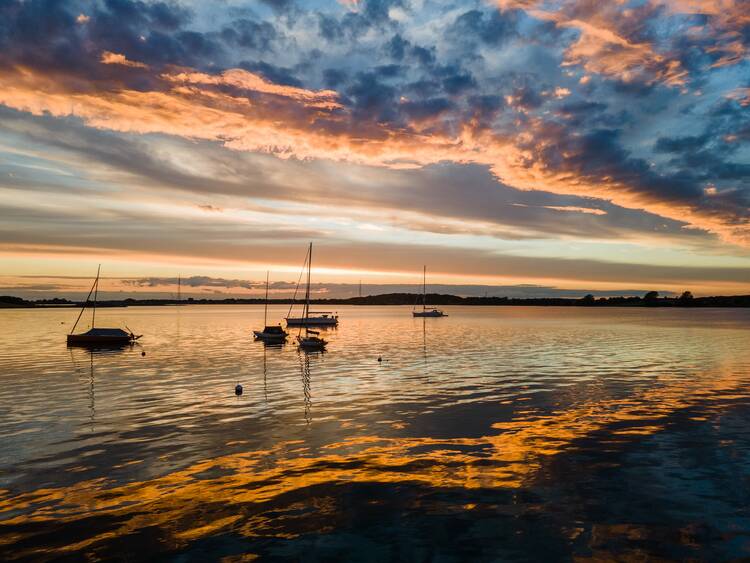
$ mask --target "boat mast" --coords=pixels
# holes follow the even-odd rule
[[[268,302],[269,280],[269,276],[270,272],[268,270],[267,272],[266,288],[265,297],[264,318],[264,327],[267,326],[267,311]]]
[[[308,269],[307,276],[306,297],[306,301],[304,313],[303,317],[305,326],[307,333],[307,320],[309,316],[310,294],[311,269],[312,251],[312,241],[309,246],[308,257]]]
[[[92,312],[92,330],[95,326],[95,319],[96,307],[98,291],[98,285],[99,281],[100,269],[101,265],[99,264],[96,278],[94,288],[94,298]]]
[[[177,295],[178,305],[181,304],[181,275],[178,274],[178,290]]]
[[[73,334],[82,315],[86,307],[89,302],[91,295],[98,281],[98,273],[97,277],[93,283],[91,288],[83,305],[75,323],[72,328],[70,334]]]
[[[311,242],[308,249],[308,253],[306,255],[306,262],[303,266],[303,269],[300,275],[300,282],[304,272],[304,268],[306,264],[308,268],[307,274],[305,296],[305,300],[303,306],[302,317],[302,321],[299,326],[298,339],[301,335],[302,329],[304,325],[306,333],[308,332],[307,321],[309,309],[310,277],[312,246],[312,242]]]
[[[424,265],[423,268],[423,311],[427,310],[426,309],[426,265]]]

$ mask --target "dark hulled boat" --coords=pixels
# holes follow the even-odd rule
[[[269,278],[270,272],[267,273],[264,313],[264,329],[261,331],[253,331],[256,340],[260,340],[266,343],[277,344],[285,342],[288,334],[280,325],[267,325],[268,298],[269,284]]]
[[[133,342],[140,337],[119,328],[93,328],[84,333],[67,335],[67,344],[70,346],[125,345]]]
[[[96,278],[74,325],[67,337],[67,345],[71,346],[94,347],[121,346],[133,343],[140,338],[140,335],[136,335],[129,330],[128,331],[118,328],[99,328],[95,327],[96,304],[98,293],[98,286],[100,274],[100,266],[98,267]],[[91,302],[92,315],[91,329],[83,333],[73,334],[85,310]],[[93,292],[93,302],[91,298]]]

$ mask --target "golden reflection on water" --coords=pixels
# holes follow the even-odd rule
[[[275,448],[209,459],[153,480],[112,487],[104,478],[78,483],[72,487],[40,490],[12,497],[4,490],[0,499],[0,519],[5,511],[31,510],[26,514],[1,521],[4,527],[27,522],[67,522],[95,515],[129,516],[120,527],[59,548],[63,552],[77,552],[110,538],[121,537],[141,528],[157,526],[169,531],[173,548],[228,530],[247,536],[292,538],[298,535],[284,529],[284,517],[254,514],[246,507],[266,503],[295,491],[344,482],[419,483],[432,488],[521,488],[530,482],[548,457],[563,452],[573,441],[605,427],[626,423],[612,432],[611,437],[654,434],[664,429],[660,422],[674,412],[700,403],[710,396],[715,401],[747,397],[738,391],[746,381],[716,372],[701,380],[683,380],[652,389],[627,399],[589,401],[570,411],[491,424],[500,433],[475,439],[394,438],[363,436],[324,446],[331,453],[308,458],[308,450],[301,441],[278,444]],[[487,447],[488,456],[482,458],[454,449],[458,446]],[[321,514],[333,514],[338,508],[323,498],[313,507]],[[623,526],[598,527],[594,535],[641,533],[623,531]],[[0,545],[13,545],[23,538],[17,533],[0,537]],[[222,471],[221,477],[203,479],[200,474]],[[468,504],[451,510],[473,510],[476,505]],[[319,526],[314,531],[325,534],[326,526]],[[222,507],[211,511],[202,510],[205,506]],[[294,503],[285,509],[294,512]],[[308,371],[310,362],[302,359]],[[277,460],[269,468],[269,459]]]
[[[21,556],[83,552],[150,527],[160,528],[165,550],[178,550],[198,540],[229,532],[248,538],[294,539],[304,534],[332,533],[343,511],[335,489],[342,484],[369,483],[416,486],[425,490],[470,491],[485,489],[509,491],[533,490],[554,458],[564,456],[580,439],[596,436],[603,451],[624,442],[662,433],[673,414],[699,407],[690,417],[696,421],[712,421],[730,404],[748,400],[747,385],[750,373],[731,356],[710,356],[711,362],[675,374],[669,361],[681,351],[665,350],[665,365],[652,367],[667,374],[641,383],[625,394],[608,391],[595,381],[571,402],[554,409],[540,409],[531,396],[518,391],[494,397],[492,402],[512,409],[512,417],[483,423],[489,434],[458,436],[407,435],[413,423],[395,418],[386,420],[391,433],[378,432],[355,415],[341,419],[339,428],[365,432],[314,446],[305,439],[285,439],[264,448],[212,456],[154,478],[122,483],[104,476],[79,481],[69,485],[17,492],[0,488],[0,543]],[[296,387],[306,427],[335,418],[341,403],[331,403],[322,389],[340,391],[343,402],[362,396],[354,387],[344,392],[317,382],[315,368],[324,369],[333,351],[322,358],[294,352],[300,375]],[[422,389],[400,391],[408,397],[431,393],[453,393],[460,399],[466,391],[453,391],[453,383],[435,375],[441,365],[428,365],[427,328],[423,325],[416,341],[424,356],[414,373],[427,372]],[[59,526],[81,522],[94,516],[106,523],[84,537],[54,545],[34,545],[33,539],[46,524]],[[591,523],[590,547],[599,558],[607,555],[607,538],[632,537],[645,533],[642,525]],[[468,513],[483,509],[481,501],[422,505],[415,499],[413,509],[418,512]],[[607,373],[603,359],[561,356],[558,350],[560,371],[582,365]],[[268,351],[262,347],[262,403],[272,405],[275,394],[269,391]],[[636,346],[617,358],[623,369],[653,353]],[[94,354],[90,355],[90,425],[95,425],[94,384]],[[147,465],[154,460],[142,457],[111,465],[113,469]],[[462,366],[470,373],[480,349],[468,347]],[[566,532],[572,542],[582,533],[580,525]],[[242,446],[243,440],[226,439],[225,446]],[[545,353],[539,352],[534,361],[545,367]],[[443,338],[467,328],[463,325],[454,326]],[[71,465],[65,471],[75,473],[87,467]],[[376,380],[368,384],[371,393],[383,382]],[[555,333],[554,338],[567,342],[567,333]],[[560,388],[560,401],[566,401],[565,388]],[[692,534],[685,532],[685,541],[694,541]],[[335,376],[347,385],[341,371]],[[520,364],[529,359],[510,357]],[[389,375],[385,365],[378,374]],[[486,360],[485,350],[478,358]],[[474,384],[470,378],[461,384]],[[538,384],[546,385],[541,375]]]

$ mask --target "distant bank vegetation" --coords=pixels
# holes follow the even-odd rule
[[[595,307],[750,307],[750,295],[728,296],[694,297],[688,290],[677,297],[661,297],[656,291],[647,292],[643,297],[604,297],[596,298],[590,294],[578,299],[566,298],[463,297],[445,294],[427,294],[427,301],[430,305],[439,306],[459,305],[468,306],[560,306]],[[189,298],[179,301],[172,299],[129,299],[122,300],[98,301],[97,307],[110,307],[188,304],[263,304],[263,299],[228,298],[224,299],[201,299]],[[392,293],[386,294],[340,299],[313,299],[310,303],[319,305],[414,305],[422,296],[409,293]],[[0,296],[0,308],[63,307],[79,306],[80,302],[60,298],[29,301],[19,297],[7,296]],[[290,299],[269,300],[270,304],[289,304],[294,302]]]

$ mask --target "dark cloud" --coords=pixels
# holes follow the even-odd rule
[[[319,34],[325,39],[330,42],[342,41],[345,32],[337,18],[320,13],[317,14],[318,20],[318,26]]]
[[[293,69],[281,67],[262,61],[243,61],[238,64],[239,67],[260,75],[272,82],[279,84],[301,87],[303,85],[301,81],[295,77]]]
[[[407,8],[406,3],[402,0],[363,0],[360,3],[360,13],[371,22],[377,23],[381,23],[390,21],[389,12],[391,8],[399,7],[400,8]]]
[[[356,116],[360,119],[368,120],[372,119],[379,122],[392,122],[398,120],[397,106],[398,92],[396,88],[381,81],[379,76],[373,72],[367,72],[358,74],[346,91],[347,96],[351,101]]]
[[[63,73],[90,81],[98,80],[127,79],[127,75],[99,63],[101,54],[108,51],[123,55],[128,59],[150,65],[176,64],[203,68],[211,65],[225,53],[216,33],[201,33],[185,28],[192,22],[192,13],[176,2],[146,2],[135,0],[103,0],[96,2],[85,2],[46,0],[9,0],[0,6],[0,65],[20,65],[58,75]],[[134,85],[139,77],[131,77]]]
[[[268,6],[277,12],[287,12],[291,10],[295,5],[295,0],[259,0],[264,4]]]
[[[450,95],[457,95],[476,87],[476,82],[472,75],[466,72],[456,69],[453,72],[449,71],[445,74],[449,74],[442,80],[444,90]]]
[[[391,39],[385,46],[389,56],[399,61],[403,59],[408,49],[412,45],[397,33]]]
[[[475,120],[479,128],[491,127],[493,120],[499,115],[506,105],[504,99],[498,95],[477,95],[468,98],[467,111],[469,119]]]
[[[516,11],[501,12],[497,10],[484,11],[470,10],[458,16],[452,26],[448,29],[448,33],[453,36],[455,40],[467,43],[478,41],[493,47],[497,47],[513,38],[518,36],[517,28],[518,22],[518,16]]]
[[[235,20],[228,26],[223,28],[220,34],[223,40],[228,44],[234,47],[238,46],[249,49],[261,51],[267,51],[272,50],[272,45],[277,39],[279,34],[276,29],[271,23],[263,21],[259,22],[244,18]]]
[[[340,69],[328,68],[323,71],[323,82],[326,87],[331,88],[337,88],[341,85],[346,82],[348,76],[346,72]]]
[[[453,108],[454,104],[449,100],[445,98],[432,98],[424,100],[412,101],[401,104],[401,110],[407,115],[410,120],[421,120],[435,117]]]

